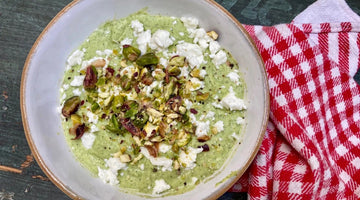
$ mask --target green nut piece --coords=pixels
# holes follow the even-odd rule
[[[138,64],[140,66],[153,65],[157,65],[159,62],[159,58],[153,53],[147,53],[143,55],[136,60],[136,64]]]
[[[98,79],[96,85],[96,86],[100,87],[98,86],[102,86],[106,84],[106,78],[104,77],[102,77]]]
[[[181,69],[180,71],[179,67],[175,66],[171,66],[168,68],[168,72],[170,76],[177,76],[181,74]]]
[[[125,112],[125,116],[123,117],[128,118],[134,118],[137,113],[138,113],[138,109],[139,105],[138,104],[136,101],[131,101],[131,103],[129,103],[129,105],[130,109]]]
[[[114,96],[114,98],[112,102],[112,107],[113,111],[118,112],[120,112],[120,108],[123,104],[125,100],[124,96],[120,95],[116,96]]]
[[[136,61],[140,55],[141,53],[142,52],[138,49],[130,45],[124,45],[123,48],[123,55],[127,60],[132,61]]]
[[[170,97],[173,92],[174,92],[175,88],[175,81],[172,79],[169,83],[169,84],[164,87],[164,98],[166,102]]]
[[[164,71],[162,70],[155,70],[154,73],[155,71],[154,78],[158,81],[160,81],[164,79],[166,75]]]
[[[184,66],[185,62],[185,57],[183,56],[176,56],[172,57],[169,61],[169,65],[172,66],[177,66],[181,67]]]
[[[204,101],[208,99],[210,94],[208,92],[204,93],[198,92],[197,97],[196,95],[196,100],[199,101]]]
[[[100,107],[98,103],[96,102],[94,102],[91,106],[91,110],[93,113],[97,111]]]
[[[62,113],[64,117],[68,118],[69,117],[77,111],[79,106],[81,102],[80,98],[78,96],[74,96],[66,100],[62,109]]]
[[[147,122],[149,118],[148,114],[144,111],[140,111],[142,112],[138,112],[135,116],[135,119],[133,120],[133,124],[138,127],[141,128],[143,128]]]
[[[128,91],[130,88],[131,90],[131,82],[130,78],[129,78],[125,75],[121,77],[121,83],[120,83],[123,90]]]
[[[113,114],[108,125],[105,126],[106,129],[112,132],[116,133],[120,133],[121,131],[119,127],[119,123],[117,117],[114,115]]]

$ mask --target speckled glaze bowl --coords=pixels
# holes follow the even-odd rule
[[[164,197],[159,199],[216,199],[228,190],[245,171],[253,160],[259,148],[266,128],[269,112],[269,99],[266,75],[261,57],[241,24],[227,11],[212,0],[135,0],[131,1],[119,0],[75,0],[63,9],[49,24],[41,34],[35,43],[28,56],[23,71],[21,85],[21,104],[22,118],[26,137],[30,147],[39,165],[53,183],[69,196],[74,199],[100,199],[104,200],[131,199],[143,199],[143,197],[132,194],[122,192],[119,188],[105,184],[100,179],[95,177],[74,158],[65,140],[62,129],[60,115],[57,110],[59,103],[59,90],[64,71],[67,58],[73,50],[77,48],[98,26],[108,20],[125,17],[147,6],[149,13],[180,17],[185,16],[190,16],[198,18],[202,27],[207,30],[214,30],[220,35],[219,42],[223,47],[230,51],[239,64],[247,85],[247,98],[248,102],[247,119],[247,124],[245,128],[245,135],[225,164],[209,181],[200,183],[195,189],[180,195]]]

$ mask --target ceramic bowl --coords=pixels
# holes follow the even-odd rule
[[[216,199],[228,190],[245,171],[257,153],[263,137],[267,123],[269,112],[269,101],[267,80],[261,57],[245,30],[237,20],[228,12],[212,0],[134,0],[130,1],[120,0],[76,0],[65,7],[49,24],[41,34],[30,51],[23,70],[21,86],[21,107],[23,123],[27,140],[35,158],[42,169],[55,185],[73,199],[100,199],[104,200],[129,199],[140,199],[144,197],[122,192],[118,188],[103,183],[100,179],[95,177],[76,160],[70,151],[62,131],[60,114],[57,110],[59,103],[59,90],[64,71],[67,58],[98,26],[108,20],[125,17],[145,7],[148,8],[149,13],[180,17],[185,16],[190,16],[198,18],[202,27],[206,30],[214,30],[220,34],[219,43],[231,53],[237,61],[244,76],[247,87],[247,99],[249,103],[247,111],[247,122],[243,139],[221,170],[210,180],[204,183],[200,183],[195,189],[180,195],[176,195],[162,198],[177,199]]]

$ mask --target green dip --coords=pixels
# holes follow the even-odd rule
[[[213,32],[207,34],[205,30],[199,27],[196,18],[177,18],[150,14],[143,10],[124,18],[106,22],[93,32],[80,47],[69,56],[61,90],[61,106],[69,110],[63,121],[64,134],[71,149],[78,161],[95,175],[100,177],[105,183],[119,186],[124,191],[146,195],[172,195],[182,193],[192,189],[199,183],[205,181],[220,169],[231,155],[234,146],[241,141],[246,111],[243,100],[246,94],[246,87],[242,79],[237,63],[227,51],[220,47]],[[169,101],[178,96],[182,102],[169,109]],[[130,133],[128,125],[133,128],[137,123],[135,133]],[[140,56],[151,53],[148,60]],[[171,89],[166,88],[173,82],[175,86]],[[66,101],[74,97],[72,102]],[[143,81],[147,77],[149,82]],[[168,129],[163,128],[164,123]],[[123,83],[129,81],[128,85]]]

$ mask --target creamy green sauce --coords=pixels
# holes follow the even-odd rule
[[[118,186],[126,191],[147,194],[153,194],[153,189],[155,185],[155,180],[163,179],[171,187],[160,195],[170,195],[182,193],[192,189],[200,182],[204,181],[222,167],[226,160],[231,155],[234,146],[241,141],[233,136],[234,132],[240,139],[242,135],[241,131],[244,124],[236,122],[239,117],[245,118],[246,110],[233,111],[216,108],[211,103],[217,103],[229,93],[229,88],[233,87],[236,97],[244,99],[246,94],[246,88],[239,71],[240,78],[238,86],[226,76],[238,67],[235,60],[227,53],[227,60],[234,65],[233,69],[225,63],[216,68],[209,56],[210,52],[207,48],[203,53],[205,61],[200,67],[206,70],[206,75],[204,81],[205,87],[199,91],[204,93],[209,92],[211,96],[202,103],[193,102],[192,107],[199,112],[194,116],[199,120],[210,112],[214,112],[214,120],[207,118],[203,121],[209,121],[211,139],[205,142],[199,142],[194,135],[188,146],[196,148],[206,143],[209,147],[210,151],[197,154],[196,165],[193,169],[180,168],[180,170],[164,171],[159,167],[152,165],[150,161],[144,157],[134,164],[128,164],[126,168],[118,171]],[[97,57],[106,57],[96,53],[96,51],[113,50],[113,53],[108,56],[109,64],[117,71],[122,68],[120,64],[122,57],[116,54],[121,51],[121,42],[126,38],[132,39],[132,45],[138,48],[131,24],[132,20],[137,20],[143,24],[145,30],[151,30],[152,34],[160,29],[168,31],[174,40],[172,45],[168,48],[170,52],[176,50],[175,45],[180,41],[193,42],[184,24],[180,19],[163,16],[152,16],[143,11],[141,11],[125,18],[106,22],[93,32],[89,37],[78,49],[84,52],[82,62]],[[131,145],[134,141],[129,133],[123,135],[114,133],[103,129],[107,122],[98,117],[98,123],[94,125],[100,130],[93,133],[96,137],[90,149],[85,148],[81,139],[73,140],[74,136],[67,132],[73,125],[70,119],[64,120],[63,125],[65,137],[77,160],[95,175],[98,175],[98,168],[107,169],[104,159],[108,159],[123,148],[131,155],[132,150]],[[83,90],[83,86],[69,86],[76,76],[84,75],[84,71],[81,71],[81,64],[74,64],[65,72],[61,94],[63,102],[74,95],[74,90],[81,91],[80,98],[85,102],[76,113],[80,116],[85,116],[91,106],[87,100],[87,93]],[[216,134],[211,133],[211,128],[217,121],[223,121],[224,130]],[[175,155],[171,150],[165,153],[159,153],[159,156],[174,159]],[[90,127],[92,123],[86,123]]]

